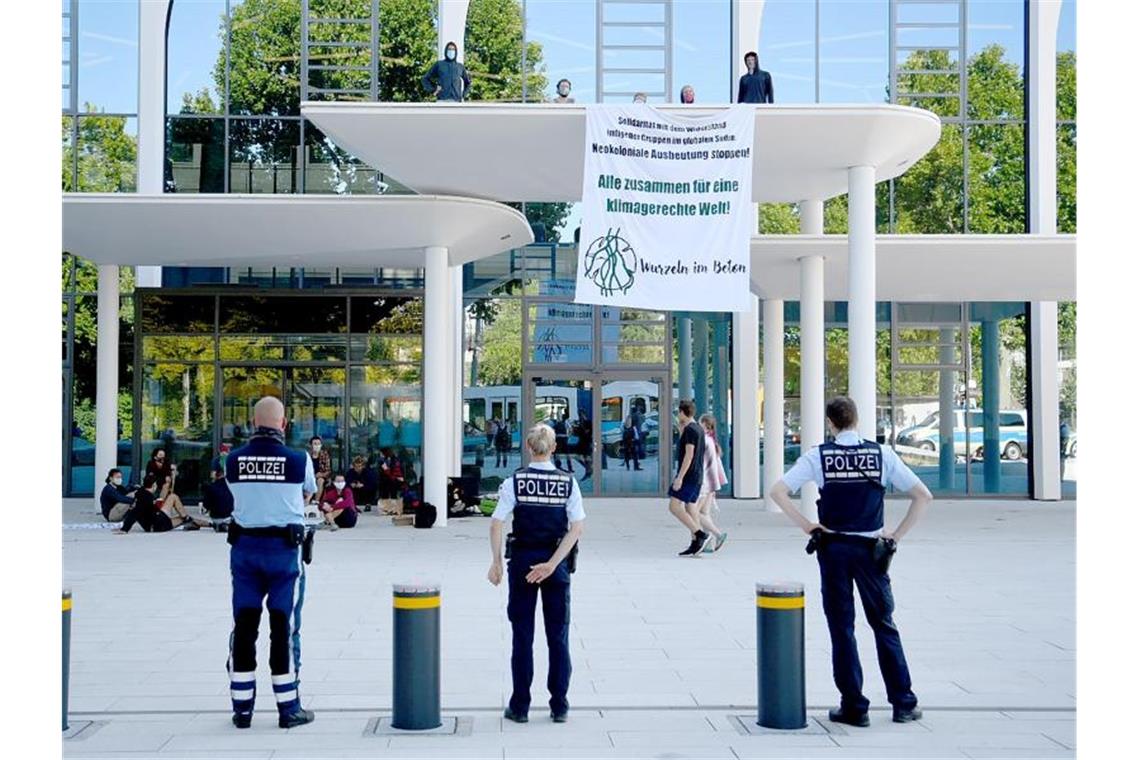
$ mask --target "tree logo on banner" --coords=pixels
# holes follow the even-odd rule
[[[588,247],[585,258],[585,276],[597,286],[602,295],[611,296],[617,293],[627,293],[633,284],[637,262],[636,254],[627,240],[620,236],[620,227],[616,230],[610,228],[606,234],[595,239]]]

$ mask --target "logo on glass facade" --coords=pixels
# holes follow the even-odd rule
[[[598,237],[588,247],[585,258],[585,277],[596,285],[603,296],[611,296],[617,293],[627,294],[634,282],[637,258],[633,249],[627,240],[620,235],[620,229],[609,228],[606,234]]]

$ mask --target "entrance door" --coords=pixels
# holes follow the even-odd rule
[[[669,452],[662,449],[662,410],[669,408],[664,394],[665,384],[660,376],[641,373],[617,373],[607,374],[584,372],[529,375],[525,384],[523,435],[532,424],[546,423],[556,431],[557,450],[553,459],[557,468],[575,475],[585,496],[618,496],[662,493],[664,488],[664,476],[668,468]],[[666,415],[664,422],[667,430],[670,423]]]

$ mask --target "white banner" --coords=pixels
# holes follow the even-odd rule
[[[711,116],[688,117],[665,113],[647,105],[587,106],[582,218],[575,302],[680,311],[747,311],[750,307],[749,261],[751,237],[757,225],[752,199],[754,107],[732,107]]]

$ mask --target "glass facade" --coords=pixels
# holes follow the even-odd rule
[[[273,392],[287,401],[295,442],[319,432],[341,467],[357,452],[373,458],[380,447],[399,448],[414,472],[419,457],[423,270],[336,267],[312,265],[163,269],[163,289],[134,292],[130,269],[122,268],[119,463],[133,466],[156,445],[173,446],[194,489],[218,444],[248,436],[248,406],[258,394]],[[660,417],[688,393],[717,418],[726,470],[731,473],[731,315],[593,309],[571,304],[576,249],[568,243],[580,216],[570,203],[519,203],[541,244],[464,266],[464,463],[481,466],[484,488],[520,462],[519,429],[529,421],[570,412],[564,458],[598,493],[651,491],[673,462]],[[210,193],[405,193],[403,184],[345,152],[298,113],[302,99],[426,101],[419,78],[437,56],[435,0],[380,2],[376,24],[345,21],[372,18],[372,0],[173,0],[167,34],[166,192]],[[943,137],[933,151],[906,174],[877,188],[878,230],[901,233],[1014,233],[1026,231],[1025,3],[1020,0],[895,3],[888,0],[807,0],[765,3],[758,49],[761,66],[773,74],[778,103],[914,102],[943,117]],[[661,26],[625,27],[627,50],[600,50],[599,22],[625,23],[646,10],[593,2],[550,0],[471,0],[464,34],[473,101],[548,102],[560,77],[570,79],[577,103],[601,102],[600,90],[663,90],[649,101],[675,101],[681,84],[694,86],[698,103],[730,100],[738,62],[729,59],[730,0],[676,0]],[[956,493],[1027,493],[1026,449],[1013,458],[1000,416],[1025,411],[1025,304],[957,304],[963,324],[949,328],[940,312],[914,324],[912,305],[883,303],[879,305],[879,417],[882,439],[901,448],[902,431],[921,426],[952,390],[965,446],[941,446],[943,432],[906,452],[937,492]],[[137,186],[137,1],[62,0],[62,189],[132,192]],[[89,493],[99,479],[93,471],[95,266],[65,255],[62,306],[65,493]],[[1075,0],[1063,0],[1058,38],[1057,92],[1058,231],[1075,232]],[[798,453],[798,305],[789,301],[785,333],[786,462]],[[1075,455],[1075,304],[1060,304],[1061,415],[1071,431],[1067,451]],[[846,390],[846,305],[827,304],[827,394]],[[794,205],[765,205],[759,228],[776,234],[799,231]],[[985,448],[994,431],[971,423],[972,409],[992,412],[997,396],[999,458]],[[825,231],[846,232],[846,198],[825,203]],[[963,347],[950,370],[941,364],[947,329]],[[642,426],[632,459],[621,430],[632,415]],[[662,75],[642,72],[665,65],[673,87],[666,93]],[[1064,475],[1068,494],[1076,481],[1071,458]]]

